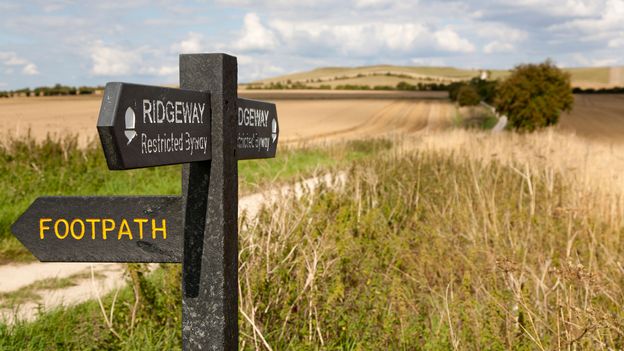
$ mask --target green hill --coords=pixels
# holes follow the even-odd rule
[[[424,83],[448,83],[465,80],[480,76],[483,70],[477,69],[464,69],[449,67],[411,66],[375,65],[373,66],[351,67],[325,67],[303,72],[299,72],[256,81],[247,84],[253,86],[266,86],[279,83],[284,84],[301,83],[308,87],[318,88],[322,85],[334,87],[338,85],[366,85],[371,87],[383,85],[394,86],[399,82],[404,81],[411,84]],[[571,73],[573,86],[588,88],[600,88],[624,85],[621,72],[623,67],[577,67],[563,69]],[[505,77],[509,74],[509,70],[486,70],[489,74],[489,79],[500,79]]]

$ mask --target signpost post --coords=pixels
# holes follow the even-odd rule
[[[167,88],[121,83],[110,83],[106,86],[97,126],[109,169],[118,170],[182,163],[182,196],[88,197],[43,197],[36,199],[30,207],[12,226],[12,232],[40,261],[53,262],[169,262],[182,263],[183,280],[182,321],[183,350],[234,350],[238,348],[238,234],[237,230],[238,200],[238,160],[275,157],[279,131],[275,104],[237,98],[237,58],[224,54],[180,54],[180,89]]]

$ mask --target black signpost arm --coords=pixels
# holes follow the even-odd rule
[[[237,67],[236,58],[225,54],[180,54],[180,88],[207,91],[211,93],[212,131],[212,160],[185,164],[183,172],[183,196],[187,199],[185,206],[183,281],[183,349],[188,350],[236,350],[238,346],[238,250],[237,246],[238,174],[236,156],[237,116]]]

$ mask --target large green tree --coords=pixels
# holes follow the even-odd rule
[[[519,65],[513,69],[511,74],[499,87],[495,104],[499,113],[507,116],[511,126],[515,129],[529,131],[548,126],[557,124],[561,113],[572,109],[574,101],[570,84],[570,75],[556,67],[551,61],[547,59],[544,63]]]

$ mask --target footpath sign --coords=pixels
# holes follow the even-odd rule
[[[166,262],[183,264],[182,336],[184,350],[236,350],[238,346],[238,219],[238,160],[275,157],[279,133],[275,104],[237,98],[237,58],[224,54],[180,54],[180,89],[111,82],[106,86],[97,126],[107,163],[111,170],[119,170],[175,164],[182,164],[182,196],[46,197],[39,197],[12,226],[12,232],[40,261],[53,262]]]

